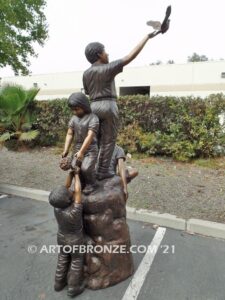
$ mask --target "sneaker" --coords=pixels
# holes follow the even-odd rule
[[[54,285],[54,290],[58,292],[64,289],[64,288],[67,284],[65,281],[61,282],[56,281]]]
[[[72,298],[80,294],[84,291],[84,286],[80,286],[76,287],[68,287],[67,294],[68,296]]]
[[[116,174],[112,173],[98,173],[97,175],[97,179],[100,181],[108,178],[111,178]]]

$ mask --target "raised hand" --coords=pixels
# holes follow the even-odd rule
[[[161,33],[161,29],[160,31],[155,31],[151,33],[148,34],[150,35],[148,35],[150,39],[153,38],[160,33]]]

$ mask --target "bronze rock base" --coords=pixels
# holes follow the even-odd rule
[[[99,289],[109,287],[126,279],[134,273],[134,269],[132,253],[129,250],[131,244],[129,230],[126,220],[126,204],[122,188],[121,177],[115,176],[112,178],[106,179],[98,182],[98,187],[94,193],[89,195],[82,195],[83,199],[84,223],[84,228],[86,236],[87,245],[91,245],[96,249],[95,253],[86,253],[85,258],[84,273],[86,280],[87,288],[94,289]],[[101,251],[102,247],[95,248],[97,245],[104,246],[107,250]]]

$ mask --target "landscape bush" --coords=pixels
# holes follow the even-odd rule
[[[219,121],[219,116],[225,113],[225,95],[221,94],[213,94],[205,98],[195,97],[168,97],[154,96],[150,98],[146,96],[137,95],[135,96],[124,96],[118,98],[118,103],[120,118],[120,124],[118,138],[118,142],[127,152],[134,153],[144,153],[147,155],[167,155],[181,161],[186,161],[193,158],[204,157],[214,157],[225,153],[223,152],[225,141],[224,128]],[[56,145],[59,142],[63,142],[66,134],[67,126],[69,120],[72,115],[71,112],[67,106],[66,99],[56,99],[58,100],[36,101],[35,106],[35,110],[38,117],[35,126],[39,130],[40,134],[36,140],[37,144],[44,146]]]

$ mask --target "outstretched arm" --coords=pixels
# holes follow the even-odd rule
[[[128,64],[132,61],[134,60],[144,47],[148,40],[154,37],[160,33],[162,32],[160,31],[155,31],[145,36],[138,44],[128,55],[123,58],[123,64],[124,66]]]
[[[74,171],[70,171],[66,178],[65,186],[69,189],[72,183],[72,182],[74,175]]]
[[[62,156],[62,157],[66,157],[68,155],[69,151],[73,138],[74,134],[72,129],[70,127],[67,132],[66,138],[65,141],[64,150]]]
[[[81,185],[80,181],[79,174],[76,173],[75,175],[74,190],[74,202],[80,204],[81,202]]]
[[[126,164],[123,158],[120,158],[118,161],[118,168],[119,174],[122,180],[124,193],[125,195],[125,199],[127,202],[128,196],[127,184],[126,175]]]

